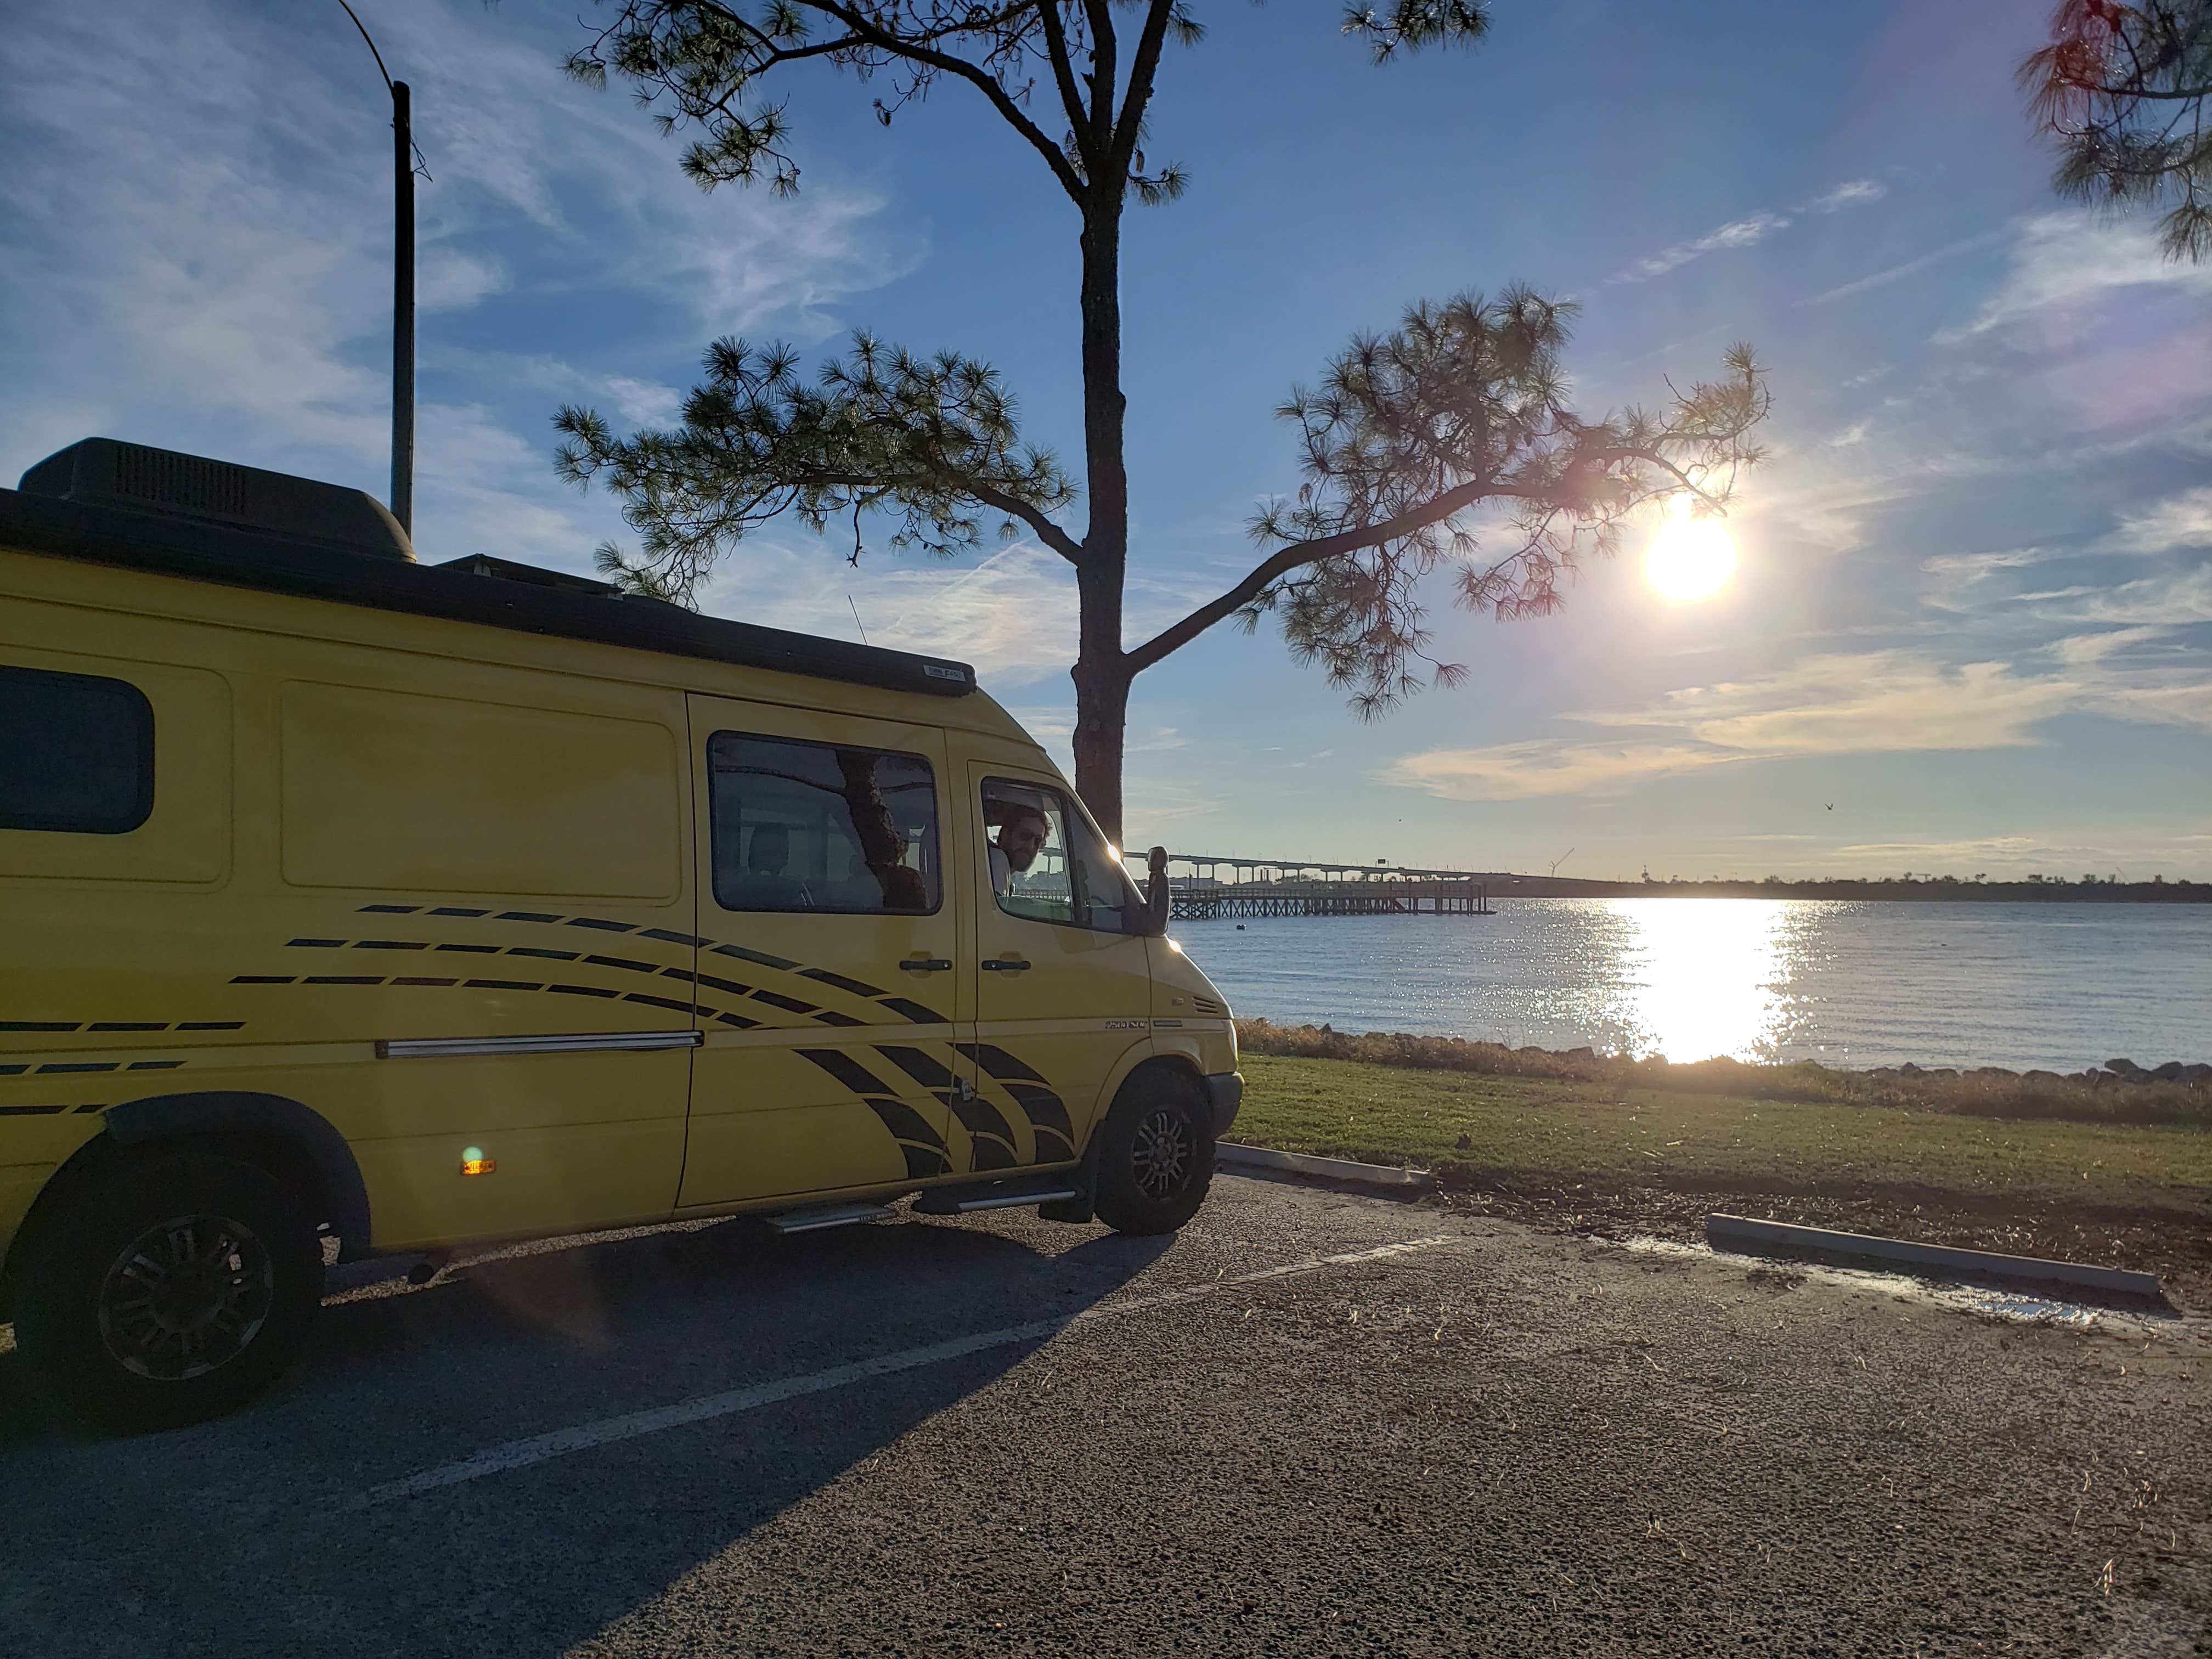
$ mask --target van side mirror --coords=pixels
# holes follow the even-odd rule
[[[1165,936],[1170,912],[1170,903],[1167,870],[1168,855],[1164,847],[1155,846],[1150,849],[1147,857],[1146,900],[1148,905],[1147,932],[1151,937]]]

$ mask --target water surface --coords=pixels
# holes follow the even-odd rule
[[[1812,1059],[1832,1065],[1999,1066],[2072,1071],[2121,1056],[2150,1066],[2168,1060],[2212,1060],[2212,905],[1868,902],[1659,897],[1608,900],[1499,900],[1496,916],[1275,918],[1176,922],[1170,930],[1243,1014],[1364,1030],[1456,1036],[1558,1049],[1583,1046],[1687,1060],[1725,1054],[1746,1060]]]

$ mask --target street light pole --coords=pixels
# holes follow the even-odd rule
[[[392,341],[392,400],[390,503],[393,515],[410,538],[415,442],[415,212],[410,90],[406,82],[391,82],[393,112],[395,205],[395,256]]]
[[[373,54],[392,100],[394,146],[394,258],[390,510],[410,539],[415,441],[415,155],[411,135],[411,95],[408,83],[392,80],[374,42],[348,0],[338,0]]]

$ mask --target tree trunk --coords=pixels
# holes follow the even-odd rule
[[[1109,839],[1120,846],[1122,835],[1122,765],[1129,672],[1123,659],[1122,611],[1128,532],[1127,484],[1124,449],[1126,399],[1121,384],[1121,321],[1118,289],[1121,179],[1098,185],[1085,214],[1080,292],[1086,471],[1091,514],[1078,574],[1079,605],[1079,653],[1072,672],[1077,695],[1077,720],[1073,742],[1077,789]]]
[[[1108,838],[1118,848],[1122,845],[1122,770],[1129,678],[1117,668],[1101,674],[1089,674],[1079,660],[1073,673],[1076,690],[1076,723],[1073,742],[1078,792]]]

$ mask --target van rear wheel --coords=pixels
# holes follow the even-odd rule
[[[1179,1072],[1156,1066],[1136,1073],[1123,1086],[1099,1130],[1096,1215],[1115,1231],[1133,1234],[1156,1234],[1177,1230],[1194,1214],[1206,1196],[1214,1164],[1215,1144],[1210,1107],[1199,1084]]]
[[[261,1393],[295,1358],[319,1307],[324,1282],[321,1244],[305,1207],[288,1188],[258,1165],[217,1155],[178,1154],[126,1165],[69,1195],[58,1211],[39,1219],[21,1271],[15,1322],[18,1347],[40,1384],[65,1408],[102,1427],[133,1431],[178,1426],[229,1413]]]

